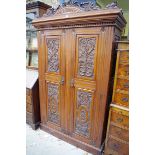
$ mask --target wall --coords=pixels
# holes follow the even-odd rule
[[[125,30],[122,35],[124,36],[128,36],[129,32],[129,0],[117,0],[119,8],[122,8],[123,12],[123,14],[127,22]],[[98,4],[101,8],[105,8],[105,6],[113,1],[116,1],[114,0],[97,0],[97,6]]]

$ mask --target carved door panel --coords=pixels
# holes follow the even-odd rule
[[[47,114],[46,117],[47,124],[51,127],[57,130],[61,130],[63,127],[64,117],[63,113],[64,103],[64,89],[65,77],[64,68],[65,70],[64,63],[64,55],[63,57],[64,51],[63,53],[64,34],[60,29],[59,31],[47,32],[45,34],[45,39],[44,37],[45,45],[45,80],[46,100],[46,109],[47,107],[46,114]]]
[[[99,30],[87,29],[88,30],[76,29],[77,30],[73,31],[73,35],[74,39],[71,39],[75,42],[73,44],[75,51],[74,56],[75,64],[73,65],[74,69],[74,73],[73,77],[71,81],[72,91],[74,91],[74,99],[71,104],[73,104],[73,118],[72,129],[73,137],[80,140],[81,141],[88,143],[92,145],[96,145],[95,144],[93,137],[93,130],[94,106],[96,98],[96,71],[97,65],[96,65],[99,40]]]

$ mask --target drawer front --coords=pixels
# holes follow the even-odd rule
[[[118,74],[117,72],[118,76],[123,77],[128,77],[129,75],[129,65],[125,65],[119,64],[118,70]]]
[[[125,51],[121,51],[120,53],[119,62],[121,64],[129,64],[129,52]]]
[[[112,150],[118,153],[118,155],[129,155],[129,145],[116,140],[109,137],[108,141],[107,146],[110,150]],[[116,154],[111,154],[114,155]]]
[[[26,122],[29,123],[33,123],[33,120],[32,113],[27,112],[26,115]]]
[[[26,88],[26,95],[30,96],[31,94],[30,89]]]
[[[119,112],[112,110],[111,113],[111,122],[114,122],[117,126],[121,126],[127,128],[128,130],[129,126],[129,117],[125,115],[122,115],[121,112]]]
[[[104,155],[121,155],[119,153],[107,147],[105,149]]]
[[[114,97],[114,101],[112,101],[116,104],[121,105],[127,107],[128,107],[129,103],[129,95],[127,94],[118,93],[116,92]]]
[[[32,113],[32,105],[28,103],[26,103],[26,111]]]
[[[31,96],[26,95],[26,102],[30,104],[32,104],[31,100]]]
[[[129,141],[129,134],[128,130],[123,129],[112,125],[110,125],[109,129],[109,133],[108,134],[118,138],[127,142]]]
[[[128,91],[129,89],[129,80],[117,78],[116,89],[116,90],[120,89],[118,90],[123,90]]]

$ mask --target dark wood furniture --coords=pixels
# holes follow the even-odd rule
[[[105,151],[105,155],[129,155],[129,106],[129,45],[128,41],[122,41],[118,43],[117,60],[116,67],[113,96],[112,101],[112,102],[110,106],[110,110],[109,117],[107,133],[106,140]]]
[[[34,130],[38,128],[40,123],[40,109],[39,94],[39,90],[38,75],[38,71],[34,70],[27,69],[26,72],[26,121]]]
[[[40,95],[41,117],[41,123],[40,128],[62,139],[96,155],[102,154],[106,133],[106,129],[108,112],[108,97],[110,94],[108,93],[111,76],[112,63],[114,58],[113,55],[114,42],[120,39],[120,35],[121,31],[125,25],[125,20],[120,9],[108,9],[102,10],[91,5],[80,7],[70,5],[60,6],[57,10],[49,9],[43,17],[33,20],[32,24],[37,28],[38,32],[39,58],[39,81]]]
[[[32,25],[32,20],[43,15],[45,12],[46,14],[47,9],[51,7],[50,6],[44,3],[39,1],[34,1],[36,2],[31,2],[26,4],[26,38],[27,42],[26,49],[26,60],[27,60],[26,64],[27,68],[34,69],[38,69],[38,55],[37,38],[37,34],[35,29]]]
[[[37,38],[37,34],[36,30],[32,25],[32,20],[43,15],[47,10],[50,6],[41,2],[37,1],[35,2],[31,2],[26,4],[26,38],[27,42],[26,49],[26,68],[27,68],[26,72],[27,76],[26,78],[27,82],[26,91],[26,122],[31,125],[31,126],[33,129],[37,129],[40,123],[40,110],[39,92],[38,75],[38,71],[34,71],[37,70],[38,70],[38,53]]]
[[[44,14],[46,13],[47,9],[48,9],[52,6],[50,6],[40,1],[36,1],[32,2],[28,2],[26,5],[26,13],[32,13],[32,12],[37,16],[35,17],[40,17]]]

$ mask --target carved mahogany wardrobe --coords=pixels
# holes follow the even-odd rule
[[[37,28],[38,32],[39,58],[39,84],[40,96],[41,118],[41,128],[58,137],[83,149],[96,155],[101,154],[104,144],[107,124],[108,104],[109,91],[112,67],[112,63],[114,59],[113,52],[115,40],[120,40],[120,34],[126,22],[120,9],[107,9],[103,10],[96,8],[88,8],[86,9],[71,5],[65,5],[67,6],[60,7],[56,10],[50,8],[44,16],[33,21],[33,25]]]

